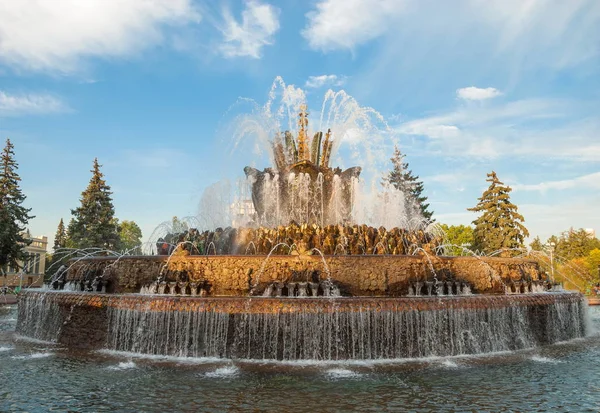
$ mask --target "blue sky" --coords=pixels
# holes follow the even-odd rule
[[[345,89],[362,106],[375,108],[385,119],[391,132],[384,140],[349,139],[341,144],[339,161],[350,166],[358,159],[344,159],[345,153],[362,156],[361,146],[374,148],[374,169],[384,170],[396,143],[406,155],[412,171],[422,178],[438,222],[467,225],[476,217],[465,209],[474,206],[486,185],[485,174],[492,170],[514,189],[512,196],[532,234],[544,238],[572,227],[600,229],[600,4],[595,0],[391,0],[364,0],[205,2],[188,0],[30,1],[0,0],[0,136],[14,142],[28,206],[33,208],[32,234],[53,236],[60,218],[68,220],[89,180],[92,161],[97,156],[113,192],[117,218],[138,221],[146,237],[161,222],[173,216],[197,215],[203,189],[222,180],[242,178],[244,164],[265,166],[266,160],[256,155],[250,137],[235,150],[228,126],[240,96],[265,104],[276,76],[304,91],[311,113],[319,113],[325,91]]]

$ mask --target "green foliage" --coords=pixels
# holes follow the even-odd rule
[[[396,145],[394,149],[394,154],[391,160],[393,168],[383,179],[383,183],[387,183],[404,193],[407,197],[415,202],[418,206],[424,218],[432,222],[436,220],[432,219],[433,211],[428,210],[430,204],[426,203],[427,197],[422,195],[424,188],[423,182],[418,180],[419,176],[413,175],[412,171],[408,169],[409,165],[404,159],[406,155],[402,154]]]
[[[570,261],[555,265],[554,280],[563,283],[566,289],[576,289],[584,292],[589,284],[590,286],[592,280],[591,275],[586,266],[586,259],[581,257],[570,260]]]
[[[600,240],[592,236],[583,229],[575,230],[572,229],[564,232],[558,237],[554,237],[554,253],[561,258],[568,260],[587,256],[593,249],[600,248]]]
[[[600,283],[600,248],[596,248],[589,252],[586,258],[586,265],[592,277],[596,283]]]
[[[134,252],[141,253],[141,250],[137,251],[131,251],[137,248],[141,248],[142,242],[142,232],[139,226],[133,221],[126,220],[118,224],[118,231],[120,239],[120,251],[130,251]]]
[[[69,241],[63,219],[61,218],[55,235],[53,247],[53,254],[46,254],[46,261],[45,280],[50,280],[54,275],[61,265],[66,264],[69,258],[68,253],[66,249]]]
[[[55,266],[53,268],[53,264],[54,254],[46,253],[45,256],[45,266],[44,281],[49,281],[52,277],[56,271]]]
[[[72,217],[67,227],[66,234],[66,240],[65,247],[68,248],[72,249],[73,248],[77,248],[74,241],[73,241],[75,226],[75,219],[73,218]]]
[[[513,255],[507,250],[517,248],[523,248],[525,238],[529,236],[528,231],[522,223],[524,219],[522,215],[517,212],[517,206],[511,203],[509,194],[512,190],[509,186],[505,186],[497,177],[496,173],[492,171],[488,176],[487,182],[490,182],[490,186],[483,194],[476,206],[467,210],[482,214],[472,222],[475,226],[474,233],[474,249],[488,254],[500,250],[506,250],[502,255]]]
[[[530,246],[531,250],[536,251],[543,251],[544,249],[544,245],[541,241],[538,235],[532,242],[531,241]]]
[[[29,221],[33,216],[29,214],[31,210],[22,206],[26,198],[20,188],[19,184],[21,180],[17,172],[18,165],[14,158],[14,147],[8,138],[0,159],[0,271],[8,265],[18,268],[18,261],[25,261],[27,257],[23,247],[31,243],[30,236],[24,232]]]
[[[55,236],[53,248],[55,251],[62,248],[65,248],[67,244],[67,235],[63,220],[61,217]]]
[[[547,256],[533,255],[532,257],[541,257],[540,264],[549,269],[549,273],[553,273],[556,280],[564,283],[566,289],[577,289],[583,292],[590,292],[592,286],[600,282],[600,240],[594,237],[583,229],[572,229],[562,232],[559,236],[553,235],[543,244],[537,236],[530,246],[532,250],[543,251]],[[553,269],[549,266],[551,260]]]
[[[69,238],[72,242],[73,247],[78,248],[87,248],[94,247],[113,250],[118,247],[119,237],[114,220],[114,208],[112,201],[110,187],[106,183],[101,172],[97,159],[95,158],[92,171],[92,177],[86,190],[82,192],[81,202],[80,207],[71,211],[74,218],[69,225]]]
[[[458,225],[451,225],[443,224],[439,225],[445,234],[445,240],[444,244],[451,244],[456,246],[445,248],[445,254],[455,256],[465,255],[465,251],[463,248],[471,249],[474,242],[474,234],[472,226]]]

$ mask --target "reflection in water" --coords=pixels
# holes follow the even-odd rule
[[[596,412],[600,402],[600,339],[598,335],[533,350],[478,356],[431,358],[423,360],[363,361],[329,363],[309,362],[244,362],[233,360],[145,357],[113,352],[75,352],[45,344],[15,339],[13,318],[16,314],[16,306],[0,310],[0,411],[48,411],[117,412],[208,411],[212,412],[245,411],[285,412],[290,411],[334,412],[360,411],[365,412],[400,411],[509,411]],[[591,321],[596,328],[600,327],[600,308],[591,308]]]

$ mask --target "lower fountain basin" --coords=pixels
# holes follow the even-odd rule
[[[201,297],[28,291],[20,296],[17,333],[31,338],[57,342],[72,348],[105,349],[169,356],[294,360],[393,359],[482,353],[517,350],[582,337],[587,334],[587,304],[582,294],[569,292],[532,294],[386,298],[381,297],[321,298]]]

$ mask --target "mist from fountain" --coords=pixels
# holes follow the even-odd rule
[[[380,184],[382,171],[389,169],[388,156],[397,138],[381,114],[371,108],[362,106],[344,91],[327,91],[310,123],[306,109],[307,95],[302,89],[286,84],[280,76],[273,82],[267,101],[262,105],[251,99],[242,98],[229,109],[221,135],[232,137],[233,151],[249,146],[260,148],[260,153],[267,154],[273,169],[264,177],[258,197],[264,206],[256,215],[242,218],[246,224],[269,226],[287,225],[291,221],[313,223],[320,225],[361,223],[377,227],[414,229],[427,227],[428,223],[421,215],[418,207],[406,199],[405,194],[395,188]],[[308,174],[306,170],[286,172],[285,165],[292,165],[304,159],[319,167],[328,167],[330,159],[344,168],[344,158],[359,163],[364,171],[365,180],[349,176],[345,182],[338,172],[330,178],[331,193],[324,186],[322,171]],[[209,205],[203,202],[200,215],[212,216],[217,211],[226,211],[232,204],[219,204],[219,200],[236,203],[252,192],[251,187],[257,183],[256,174],[250,174],[245,185],[238,185],[237,194],[220,192],[217,197],[212,187]],[[282,186],[289,187],[290,202],[284,197]],[[221,190],[228,192],[232,186],[221,184]],[[235,226],[230,222],[220,222],[218,226]],[[289,146],[296,135],[298,142]],[[351,202],[341,199],[350,195]]]

